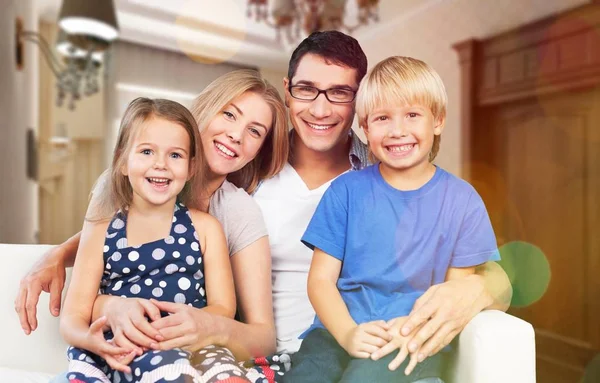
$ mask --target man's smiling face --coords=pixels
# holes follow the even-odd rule
[[[321,94],[313,101],[300,100],[292,97],[289,91],[289,86],[304,85],[311,86],[324,90],[332,88],[341,88],[357,90],[358,86],[356,79],[357,71],[351,68],[327,62],[324,58],[318,55],[308,53],[302,57],[298,64],[296,71],[292,79],[284,79],[285,94],[286,102],[289,108],[289,117],[297,135],[307,148],[319,152],[326,152],[345,142],[348,132],[351,127],[354,116],[354,101],[349,103],[333,103],[326,99],[325,94]]]

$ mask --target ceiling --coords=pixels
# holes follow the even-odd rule
[[[247,17],[247,0],[114,0],[117,11],[121,39],[170,50],[183,51],[191,57],[206,61],[206,56],[210,56],[212,61],[229,61],[275,69],[282,69],[286,67],[291,49],[278,42],[275,30],[264,24]],[[371,38],[380,31],[384,32],[388,24],[401,22],[405,18],[443,0],[381,0],[379,7],[380,22],[360,28],[353,33],[360,41],[362,37]],[[36,0],[38,14],[44,20],[56,22],[62,0]],[[356,1],[348,0],[345,22],[351,26],[356,22],[357,14]]]

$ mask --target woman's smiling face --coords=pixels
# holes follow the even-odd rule
[[[258,94],[249,91],[234,99],[221,110],[205,128],[201,131],[202,143],[207,163],[214,175],[225,176],[242,168],[256,157],[272,127],[273,119],[273,114],[267,102]]]

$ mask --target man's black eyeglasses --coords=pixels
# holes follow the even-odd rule
[[[308,85],[296,85],[288,87],[291,96],[297,99],[307,101],[313,101],[322,93],[324,93],[327,100],[333,103],[349,103],[353,101],[356,95],[356,91],[350,89],[340,88],[332,88],[324,90]]]

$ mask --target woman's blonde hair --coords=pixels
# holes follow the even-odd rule
[[[206,128],[217,115],[222,111],[236,98],[247,92],[251,92],[261,96],[270,107],[273,117],[272,127],[256,157],[241,169],[226,176],[229,181],[251,193],[255,190],[260,181],[275,175],[281,170],[287,161],[289,146],[287,119],[285,108],[278,91],[255,70],[242,69],[230,72],[221,76],[208,85],[194,101],[191,110],[201,131]]]
[[[447,96],[443,82],[437,72],[424,62],[410,57],[392,56],[378,63],[366,76],[361,83],[357,94],[356,109],[360,126],[368,126],[368,116],[375,108],[387,105],[391,105],[420,103],[430,109],[436,121],[446,118]],[[437,134],[434,138],[432,149],[428,160],[433,161],[439,151],[441,136]]]
[[[133,191],[127,176],[123,175],[122,170],[127,165],[127,157],[134,139],[145,122],[154,118],[167,120],[183,127],[189,135],[190,141],[190,153],[189,160],[191,177],[178,197],[180,201],[190,207],[198,208],[204,185],[204,157],[198,129],[195,119],[188,109],[176,102],[164,99],[152,99],[140,97],[132,101],[128,106],[122,119],[111,165],[106,176],[98,179],[109,178],[105,181],[99,182],[94,188],[94,192],[97,196],[95,205],[89,210],[93,212],[93,217],[86,217],[87,219],[96,220],[108,219],[118,210],[123,210],[130,206],[133,196]]]

